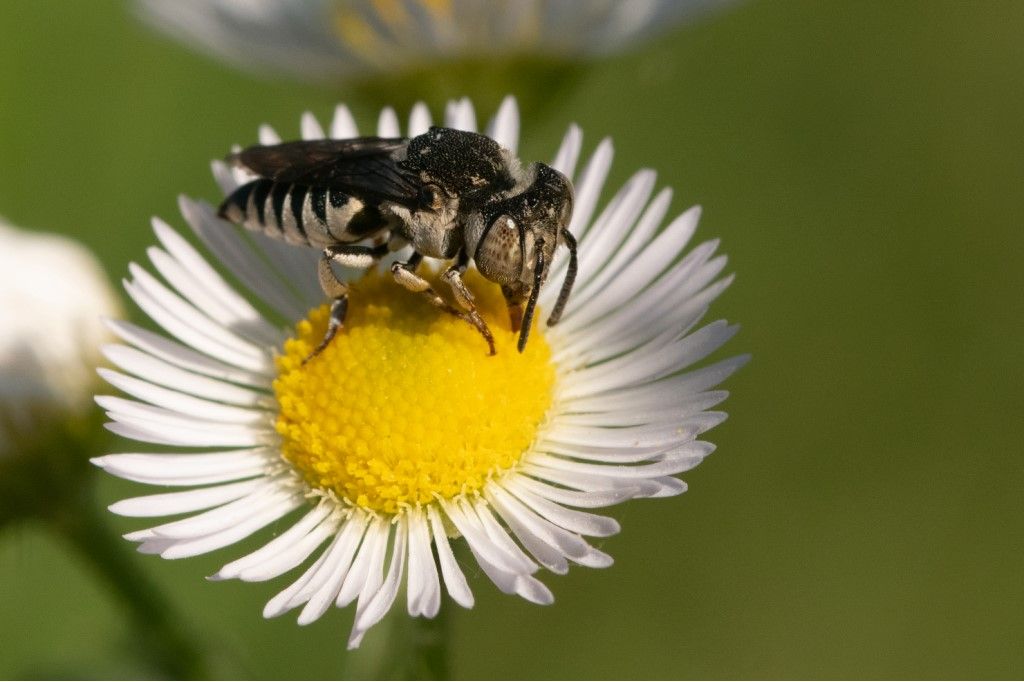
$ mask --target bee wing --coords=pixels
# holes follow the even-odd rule
[[[338,189],[352,196],[393,201],[409,206],[417,201],[422,183],[415,174],[400,167],[393,154],[409,145],[407,138],[389,138],[367,137],[342,140],[320,140],[298,141],[266,146],[256,145],[229,156],[228,161],[244,167],[258,175],[276,182]]]

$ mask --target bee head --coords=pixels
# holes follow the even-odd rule
[[[546,279],[551,261],[571,218],[573,203],[572,185],[562,173],[544,164],[534,163],[525,171],[526,189],[486,204],[478,218],[479,230],[468,230],[467,247],[473,255],[477,268],[484,277],[501,285],[512,316],[513,329],[518,329],[523,303],[530,299],[530,313],[539,289]]]

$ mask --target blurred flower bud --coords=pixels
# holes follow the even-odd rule
[[[65,237],[19,230],[0,220],[0,458],[28,449],[53,432],[57,424],[91,411],[93,388],[98,380],[94,369],[99,358],[99,346],[109,337],[100,317],[118,315],[120,310],[118,301],[99,263],[85,247]]]

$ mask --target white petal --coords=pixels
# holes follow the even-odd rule
[[[313,113],[309,111],[302,112],[300,120],[300,132],[302,140],[318,140],[326,137],[322,127]]]
[[[256,407],[270,404],[270,399],[266,394],[181,369],[151,355],[127,346],[110,344],[101,348],[104,355],[115,365],[136,376],[177,391],[190,393],[195,396],[246,407]]]
[[[564,426],[548,434],[544,442],[565,444],[570,446],[619,449],[625,453],[636,448],[647,450],[653,449],[662,450],[690,440],[696,435],[695,430],[683,428],[675,424],[612,428]],[[630,459],[627,454],[623,459]]]
[[[531,509],[554,524],[572,532],[579,533],[584,535],[604,537],[616,534],[620,529],[618,522],[611,518],[567,508],[538,496],[518,484],[514,477],[510,477],[505,483],[505,487]]]
[[[267,146],[281,143],[281,138],[270,124],[263,124],[259,126],[258,133],[259,144]]]
[[[176,259],[186,271],[202,284],[202,289],[222,304],[223,308],[231,311],[231,315],[247,326],[259,331],[260,335],[270,339],[279,338],[280,331],[270,325],[255,308],[243,297],[236,292],[209,264],[203,256],[176,231],[160,219],[154,218],[152,223],[155,234],[168,253]]]
[[[625,488],[618,490],[599,492],[584,492],[555,487],[527,477],[521,477],[518,484],[540,496],[557,503],[574,507],[591,508],[596,508],[614,505],[631,499],[638,490],[634,488]]]
[[[195,423],[163,421],[144,421],[118,413],[113,413],[109,416],[117,421],[105,424],[106,428],[112,432],[129,439],[156,444],[195,447],[248,447],[264,445],[269,439],[269,434],[247,429],[235,429],[221,428],[216,430],[198,429]]]
[[[594,268],[593,272],[589,273],[582,272],[573,290],[573,296],[576,307],[580,307],[586,301],[596,295],[602,295],[624,268],[631,267],[634,258],[650,240],[656,229],[661,223],[667,213],[672,197],[672,191],[665,187],[651,202],[633,228],[628,231],[622,230],[621,236],[624,240],[618,247],[614,248],[614,256],[606,263]]]
[[[588,161],[575,185],[575,194],[573,216],[568,229],[581,241],[586,234],[591,222],[591,217],[602,189],[614,156],[614,148],[610,138],[604,138],[598,145],[595,151]]]
[[[627,444],[614,446],[588,445],[577,443],[563,443],[547,439],[538,444],[535,449],[538,452],[567,457],[598,462],[612,462],[622,464],[643,462],[651,460],[672,447],[672,443],[666,444],[649,445],[641,447]],[[685,442],[697,436],[696,429],[692,429],[676,440]],[[600,442],[600,432],[591,438],[591,442]]]
[[[349,649],[357,648],[366,631],[382,619],[394,603],[403,575],[407,554],[408,527],[405,518],[400,518],[396,524],[396,531],[390,566],[386,577],[382,585],[364,607],[361,603],[357,611],[353,627],[348,644]]]
[[[240,541],[299,507],[303,501],[301,496],[293,495],[277,502],[272,506],[268,507],[223,531],[192,540],[180,542],[160,553],[164,559],[175,559],[189,557],[210,552]]]
[[[463,509],[466,514],[475,513],[488,537],[508,554],[515,557],[522,565],[526,566],[530,574],[540,569],[520,548],[494,518],[490,511],[486,502],[479,498],[472,504],[467,503]]]
[[[204,202],[197,202],[181,195],[179,199],[179,206],[183,216],[201,240],[241,282],[287,320],[301,319],[305,314],[305,306],[264,260],[260,259],[232,225],[216,217],[212,208]]]
[[[459,504],[452,500],[441,500],[440,503],[446,514],[466,540],[474,554],[484,558],[491,565],[505,573],[512,574],[527,573],[537,569],[509,554],[491,540],[481,526],[478,519],[466,515]]]
[[[511,523],[515,523],[523,528],[523,533],[528,533],[552,550],[571,559],[577,563],[591,565],[595,567],[606,567],[594,564],[600,561],[600,553],[588,544],[581,536],[558,526],[544,518],[498,485],[495,490],[491,491],[497,504],[501,505],[503,517]]]
[[[234,526],[248,517],[274,505],[290,496],[290,492],[264,481],[264,484],[245,497],[221,506],[184,519],[167,523],[148,529],[153,536],[177,540],[195,538],[213,534]]]
[[[578,462],[542,454],[531,454],[529,463],[554,469],[591,475],[613,477],[618,479],[649,478],[654,478],[672,475],[685,470],[685,464],[680,468],[681,463],[678,457],[635,466],[598,464]]]
[[[645,497],[653,495],[662,489],[661,485],[650,480],[642,479],[622,479],[579,472],[556,469],[527,462],[521,466],[521,471],[525,474],[546,481],[584,492],[602,492],[622,490],[636,490],[636,497]]]
[[[382,581],[383,561],[389,538],[390,530],[386,521],[379,519],[369,524],[362,544],[342,585],[335,603],[340,607],[346,606],[358,597],[362,600],[368,599],[379,587]]]
[[[474,604],[474,598],[463,573],[460,568],[451,549],[441,517],[433,505],[429,505],[427,511],[435,546],[437,550],[438,560],[447,591],[453,600],[465,608],[472,608]]]
[[[336,517],[332,515],[297,542],[281,550],[273,557],[265,560],[258,564],[241,570],[237,577],[241,580],[248,582],[255,582],[269,580],[285,573],[301,564],[328,539],[336,535],[339,521]]]
[[[723,390],[703,392],[687,396],[681,396],[670,405],[656,404],[633,409],[636,403],[623,401],[602,399],[583,399],[572,401],[572,412],[562,413],[550,419],[551,428],[563,425],[586,426],[626,426],[647,423],[676,422],[720,403],[728,397],[728,392]]]
[[[297,522],[293,524],[283,533],[253,552],[229,563],[222,567],[211,579],[220,580],[239,577],[242,572],[253,567],[259,567],[280,554],[286,552],[304,539],[328,517],[332,510],[332,505],[326,501],[322,501]]]
[[[582,142],[582,132],[578,125],[571,124],[563,138],[561,145],[550,165],[571,179],[574,175],[575,169],[580,154]]]
[[[510,95],[504,98],[497,112],[487,128],[487,135],[511,152],[513,156],[517,153],[519,134],[519,115],[516,101],[514,97]]]
[[[614,155],[613,147],[610,138],[605,138],[598,146],[581,173],[580,179],[574,184],[574,205],[573,216],[568,229],[576,238],[578,242],[586,242],[583,238],[590,226],[590,219],[602,189]],[[561,282],[568,262],[567,250],[560,249],[555,255],[549,273],[550,282]],[[540,302],[543,307],[550,308],[554,301],[556,287],[547,287],[541,292]]]
[[[219,159],[211,160],[211,171],[215,180],[225,197],[235,191],[240,185],[236,178],[232,168],[224,161]]]
[[[682,338],[663,345],[652,342],[634,352],[595,368],[580,371],[574,375],[578,387],[567,390],[564,395],[569,398],[600,393],[613,389],[649,383],[674,373],[703,359],[719,348],[738,331],[738,326],[729,326],[723,321],[718,321]]]
[[[304,603],[305,599],[295,597],[302,591],[306,589],[310,582],[318,573],[333,550],[342,539],[344,533],[339,533],[328,547],[303,573],[298,579],[268,601],[263,610],[263,618],[273,618],[281,615],[299,604]],[[306,593],[306,598],[315,590],[311,589]]]
[[[567,312],[562,329],[567,332],[578,329],[608,312],[619,308],[660,275],[668,264],[677,258],[696,228],[700,215],[700,207],[694,207],[677,218],[642,251],[616,279],[614,287],[610,287],[606,294],[579,303],[579,307]],[[677,303],[686,299],[673,290],[670,297]],[[680,269],[685,266],[681,262],[674,269]],[[697,259],[699,255],[691,258]]]
[[[258,425],[265,424],[271,417],[269,413],[262,409],[250,409],[227,405],[203,399],[168,389],[106,369],[100,368],[97,372],[110,384],[123,391],[157,406],[163,407],[176,412],[205,420],[232,423]]]
[[[657,175],[653,171],[645,169],[636,172],[616,194],[594,222],[587,233],[587,238],[581,241],[578,248],[579,268],[582,286],[609,261],[616,252],[616,248],[625,234],[630,232],[644,209],[653,190]]]
[[[446,107],[445,118],[445,126],[451,128],[472,132],[477,131],[475,112],[471,102],[467,97],[456,101],[449,101]]]
[[[151,517],[164,516],[201,510],[216,506],[246,496],[264,483],[260,480],[250,480],[242,482],[178,492],[157,494],[125,499],[110,505],[107,509],[118,515],[132,517]]]
[[[426,105],[422,102],[417,102],[412,108],[410,113],[408,134],[409,138],[418,136],[427,132],[432,123],[430,112]]]
[[[184,455],[142,454],[120,454],[94,458],[90,461],[113,475],[133,481],[155,485],[202,485],[239,480],[265,474],[269,462],[266,450],[240,450],[223,452]]]
[[[441,593],[437,568],[432,554],[430,533],[423,511],[419,509],[408,511],[409,535],[409,552],[407,610],[411,616],[423,615],[429,618],[435,617],[439,609]]]
[[[330,137],[334,139],[349,139],[359,136],[358,128],[353,117],[348,108],[344,105],[338,105],[335,110],[330,129]]]
[[[488,487],[486,495],[489,502],[523,545],[537,560],[541,565],[557,574],[565,574],[568,570],[568,565],[563,552],[542,538],[531,529],[528,524],[524,523],[515,509],[506,503],[501,490],[494,490],[501,488],[492,482]]]
[[[96,402],[107,410],[107,414],[117,421],[146,427],[155,426],[169,426],[200,431],[215,437],[223,436],[230,437],[247,437],[255,433],[269,433],[272,427],[270,418],[261,419],[260,423],[243,423],[228,421],[216,421],[157,406],[113,396],[96,396]],[[103,374],[111,374],[108,370]]]
[[[400,124],[396,113],[394,109],[390,107],[386,107],[381,110],[378,120],[377,131],[378,137],[387,138],[396,138],[401,136]]]
[[[157,247],[149,247],[147,254],[156,269],[178,293],[208,317],[216,321],[243,339],[264,346],[268,345],[277,346],[283,342],[284,335],[256,314],[248,317],[244,308],[240,309],[227,305],[211,294],[216,285],[212,282],[204,280],[201,272],[188,270],[168,253]]]
[[[255,372],[231,366],[188,348],[181,344],[167,339],[160,335],[125,321],[115,320],[105,320],[106,324],[115,334],[128,343],[156,357],[182,368],[216,378],[252,386],[268,387],[269,383],[266,372]]]
[[[362,534],[364,523],[360,521],[352,531],[350,537],[334,546],[321,569],[308,586],[314,588],[297,619],[298,625],[307,625],[319,619],[336,599],[349,570],[358,547],[358,539]]]
[[[242,341],[236,337],[225,343],[228,334],[194,309],[186,305],[173,310],[165,306],[166,301],[162,301],[155,297],[152,289],[143,285],[137,279],[131,282],[125,281],[124,286],[128,294],[146,314],[169,333],[199,351],[227,363],[257,372],[269,372],[271,363],[262,350],[254,346],[241,346]]]

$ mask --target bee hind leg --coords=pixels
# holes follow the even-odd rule
[[[494,355],[496,351],[492,334],[486,324],[476,311],[474,306],[470,312],[464,312],[456,308],[447,302],[432,288],[427,280],[414,272],[424,257],[415,251],[408,261],[394,263],[391,267],[392,274],[397,282],[410,291],[421,294],[434,306],[467,322],[475,327],[481,334],[488,344],[490,355]],[[468,296],[467,300],[472,306],[472,295],[463,283],[462,288]],[[455,292],[456,297],[462,305],[459,292]]]
[[[327,296],[333,299],[326,333],[320,344],[304,359],[303,364],[307,363],[326,349],[343,325],[347,313],[348,301],[348,286],[338,278],[331,265],[333,261],[345,266],[361,268],[368,267],[388,252],[387,244],[371,247],[352,245],[334,245],[326,247],[318,263],[317,273],[321,288]]]

